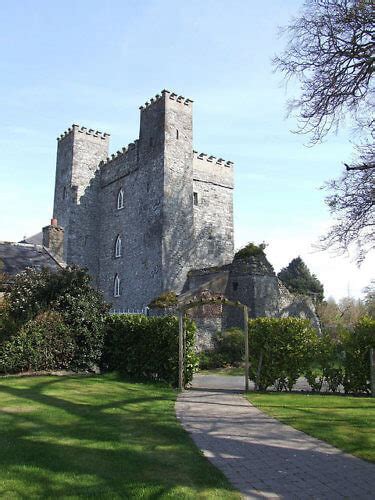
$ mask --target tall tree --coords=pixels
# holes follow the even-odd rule
[[[346,251],[351,244],[356,243],[358,247],[358,260],[362,261],[367,252],[375,247],[375,196],[374,192],[375,176],[375,117],[374,87],[375,53],[375,8],[372,0],[305,0],[301,13],[283,30],[287,38],[286,50],[274,59],[275,68],[283,73],[286,78],[296,77],[300,82],[301,94],[289,102],[289,112],[297,112],[298,120],[297,133],[309,134],[311,145],[320,142],[332,128],[337,129],[345,117],[350,116],[362,136],[352,163],[346,165],[346,173],[339,179],[328,182],[326,186],[331,192],[326,201],[337,221],[322,241],[323,248],[333,247]]]
[[[323,300],[324,292],[324,288],[316,276],[312,274],[306,265],[300,257],[297,257],[290,262],[288,266],[282,269],[278,274],[279,278],[291,292],[311,296],[314,300],[321,301]]]
[[[364,289],[364,302],[366,307],[366,311],[369,316],[374,319],[375,319],[375,280],[372,280],[368,286]]]

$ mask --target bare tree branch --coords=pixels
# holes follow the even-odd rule
[[[350,164],[345,164],[346,171],[340,179],[330,181],[324,186],[332,193],[325,199],[336,222],[326,236],[321,239],[321,246],[325,249],[333,247],[345,252],[354,242],[357,246],[359,262],[363,260],[367,252],[375,246],[374,182],[375,168],[375,93],[373,76],[375,71],[375,10],[373,0],[306,0],[301,13],[282,31],[288,40],[285,51],[273,60],[275,69],[281,71],[286,79],[297,78],[300,82],[300,95],[288,103],[289,113],[297,112],[298,128],[295,132],[310,135],[310,145],[321,141],[330,130],[338,128],[345,116],[351,116],[364,138],[361,145],[357,146],[357,159]]]
[[[282,72],[286,78],[297,77],[301,83],[301,95],[297,98],[289,101],[289,112],[298,111],[299,122],[297,132],[311,135],[311,143],[317,143],[333,128],[338,126],[347,112],[355,117],[358,112],[362,113],[366,111],[365,101],[370,100],[374,97],[374,89],[371,85],[371,78],[374,72],[375,60],[375,19],[374,6],[372,0],[307,0],[300,17],[292,19],[291,24],[282,31],[287,37],[287,49],[273,60],[276,69]]]

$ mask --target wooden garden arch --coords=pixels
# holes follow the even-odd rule
[[[248,307],[238,301],[236,303],[225,298],[209,298],[207,299],[194,300],[184,304],[182,304],[177,308],[179,317],[179,390],[183,391],[185,387],[184,374],[185,346],[184,316],[187,310],[198,306],[202,306],[208,304],[221,304],[239,308],[243,310],[244,332],[245,354],[245,391],[248,392],[249,388],[249,352],[248,329]]]

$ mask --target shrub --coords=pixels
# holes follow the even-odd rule
[[[69,361],[71,369],[80,370],[91,370],[99,363],[102,352],[104,337],[104,322],[108,307],[104,302],[102,295],[91,286],[89,276],[85,270],[73,267],[53,272],[47,269],[40,271],[29,269],[17,276],[14,284],[7,296],[7,320],[17,323],[19,329],[28,322],[34,319],[41,313],[47,311],[54,311],[59,312],[64,323],[74,335],[75,348],[73,359]],[[22,335],[18,342],[25,338]]]
[[[5,301],[0,307],[0,345],[8,339],[18,331],[19,327],[18,322],[11,317],[9,313],[8,306]]]
[[[375,348],[375,320],[368,317],[364,317],[358,321],[353,330],[345,335],[343,341],[343,346],[345,351],[344,366],[344,374],[343,383],[345,392],[363,392],[370,393],[370,360],[369,356],[370,348]]]
[[[317,340],[317,334],[308,320],[290,317],[288,318],[258,318],[249,320],[249,343],[250,365],[250,378],[254,380],[258,389],[265,390],[269,387],[274,385],[278,390],[287,389],[291,390],[298,377],[305,373],[311,362],[312,353]]]
[[[334,339],[329,333],[323,332],[322,336],[317,338],[311,352],[311,364],[305,373],[306,378],[313,391],[320,391],[323,385],[324,381],[327,382],[329,390],[336,392],[339,386],[342,382],[342,371],[341,367],[342,361],[342,347],[340,342],[338,339]]]
[[[161,380],[176,386],[178,382],[179,359],[178,354],[179,335],[178,330],[178,319],[172,316],[158,317],[147,317],[140,315],[112,315],[106,319],[106,330],[104,350],[102,361],[102,368],[111,371],[118,371],[129,376],[146,379]],[[197,357],[194,351],[195,337],[195,324],[188,318],[185,322],[186,343],[185,358],[185,383],[190,382],[197,365]]]
[[[219,359],[221,360],[221,366],[229,365],[232,366],[238,366],[244,359],[244,334],[243,330],[236,328],[232,328],[223,332],[219,332],[214,340],[215,344],[215,349]]]
[[[266,256],[265,255],[264,251],[267,245],[264,243],[257,245],[251,242],[244,247],[237,251],[234,257],[236,259],[246,259],[250,257],[262,256]]]
[[[236,328],[232,328],[222,332],[218,331],[213,340],[213,348],[202,351],[198,354],[199,366],[200,369],[206,369],[219,368],[229,366],[239,366],[244,360],[244,334],[243,330]]]
[[[70,368],[71,363],[73,359],[76,346],[74,339],[69,329],[64,322],[62,317],[59,313],[53,312],[42,313],[34,319],[29,321],[21,328],[20,332],[4,342],[0,346],[0,372],[7,373],[13,373],[32,370],[34,371],[43,370],[58,370]]]
[[[204,370],[208,370],[213,368],[217,368],[223,366],[222,361],[218,359],[216,352],[213,350],[207,350],[209,349],[197,353],[198,360],[198,363],[199,369]]]
[[[178,301],[176,293],[171,291],[167,291],[162,293],[157,297],[150,302],[149,307],[152,308],[168,308],[177,306]]]
[[[324,377],[326,380],[328,384],[328,389],[333,392],[336,392],[341,384],[343,384],[344,378],[343,371],[341,367],[327,367],[324,371]]]

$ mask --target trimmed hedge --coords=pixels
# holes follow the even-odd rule
[[[370,348],[375,348],[375,320],[368,317],[364,317],[358,321],[352,332],[348,332],[343,339],[343,346],[345,353],[343,364],[343,372],[344,370],[343,383],[344,389],[346,393],[352,392],[363,392],[370,393],[371,389],[370,378]]]
[[[370,377],[370,361],[369,357],[370,347],[375,348],[375,320],[368,317],[361,318],[352,330],[343,330],[336,332],[335,338],[325,331],[320,337],[307,320],[296,318],[263,318],[249,319],[249,345],[250,379],[254,381],[258,390],[265,390],[273,385],[277,390],[291,390],[298,377],[305,376],[313,391],[319,392],[325,383],[329,391],[336,392],[342,385],[346,393],[371,393]],[[233,329],[222,333],[219,332],[214,340],[214,349],[200,353],[200,369],[238,365],[243,359],[243,330]]]
[[[250,379],[254,380],[258,389],[265,390],[271,386],[275,386],[277,390],[291,389],[299,376],[303,375],[311,362],[313,348],[317,339],[317,334],[308,320],[293,317],[283,318],[264,318],[249,319],[249,348],[250,370]]]
[[[125,375],[142,379],[160,380],[178,386],[178,319],[172,316],[160,317],[148,317],[140,315],[119,315],[108,316],[105,326],[105,340],[102,361],[102,369],[109,371],[118,371]],[[195,340],[195,324],[190,320],[186,318],[185,323],[186,340],[185,363],[185,383],[190,382],[197,365],[197,357],[194,350]]]
[[[370,378],[370,347],[375,348],[375,320],[368,317],[363,317],[356,324],[352,330],[348,330],[342,329],[336,332],[334,339],[328,332],[323,333],[322,337],[319,338],[314,349],[311,365],[305,373],[307,379],[314,392],[321,390],[323,383],[328,384],[328,390],[335,392],[338,390],[340,385],[342,385],[346,393],[370,393],[371,389]]]

